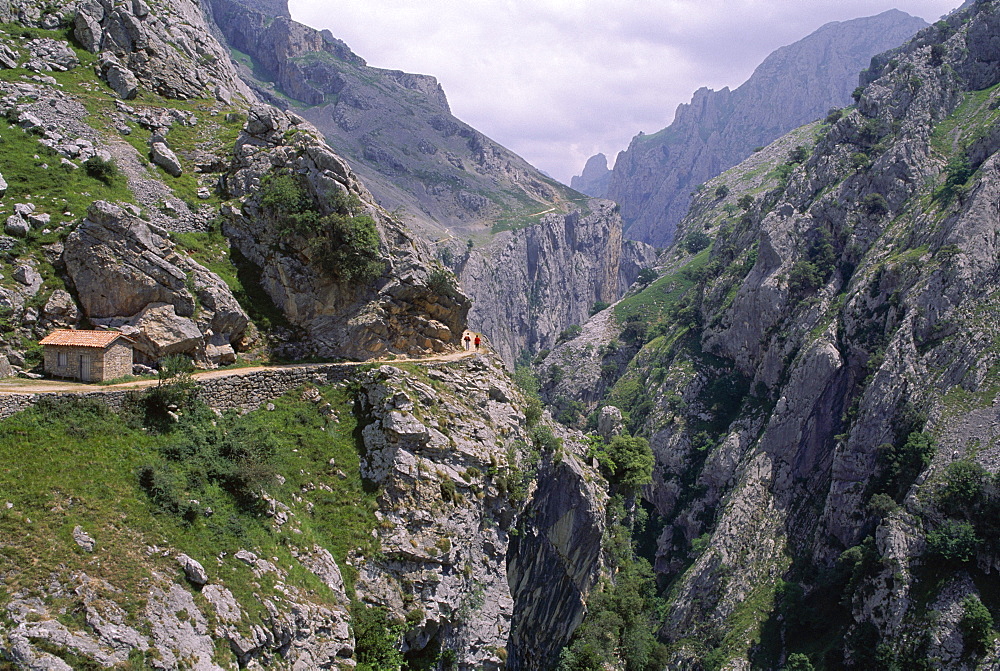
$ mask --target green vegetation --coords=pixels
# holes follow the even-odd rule
[[[929,466],[936,449],[936,443],[930,434],[920,431],[916,431],[909,434],[901,444],[888,443],[880,445],[878,449],[879,461],[882,470],[881,475],[876,484],[876,491],[887,494],[896,501],[900,502],[918,475]]]
[[[267,611],[254,593],[267,597],[275,587],[273,576],[255,577],[249,567],[238,561],[215,562],[215,557],[245,549],[270,558],[289,571],[285,583],[320,604],[332,605],[334,596],[318,578],[298,566],[291,550],[316,544],[329,548],[344,571],[349,587],[357,574],[345,561],[349,551],[370,556],[378,549],[370,532],[375,528],[375,492],[362,484],[350,394],[341,388],[321,391],[340,416],[340,424],[334,423],[294,392],[274,401],[274,411],[260,410],[242,416],[233,411],[218,417],[192,398],[180,376],[149,392],[134,394],[119,415],[95,399],[49,400],[0,422],[0,449],[6,457],[0,467],[0,488],[11,507],[0,507],[0,534],[7,540],[0,561],[7,589],[20,589],[84,571],[94,579],[105,579],[121,591],[102,595],[117,602],[132,618],[142,611],[143,584],[153,570],[172,576],[177,570],[175,561],[141,551],[147,545],[165,546],[195,558],[206,567],[212,581],[230,589],[249,616],[248,626]],[[266,485],[268,493],[292,506],[300,534],[276,527],[261,512],[260,487]],[[92,556],[81,551],[71,539],[71,530],[79,524],[99,542]],[[319,477],[326,482],[330,490],[302,488]],[[346,478],[332,477],[328,462],[333,457]],[[273,474],[281,473],[287,481],[280,485]]]
[[[582,333],[582,327],[578,325],[574,324],[562,330],[558,336],[557,343],[574,339]]]
[[[705,233],[701,231],[692,231],[685,236],[683,243],[684,249],[690,254],[696,254],[706,248],[711,244],[711,238]]]
[[[969,595],[962,601],[963,613],[959,626],[966,646],[976,652],[981,653],[992,647],[994,636],[993,630],[994,621],[991,613],[976,595]]]
[[[836,257],[829,232],[824,227],[816,230],[810,243],[805,258],[801,258],[795,262],[789,272],[788,281],[788,287],[791,294],[800,299],[820,288],[829,278],[835,266]]]
[[[697,271],[709,264],[709,250],[702,250],[680,271],[656,279],[643,290],[620,301],[615,307],[615,315],[619,323],[625,323],[632,316],[640,318],[645,324],[654,324],[665,318],[689,289],[697,283]]]
[[[404,661],[399,645],[405,629],[405,624],[391,621],[387,609],[380,607],[370,607],[356,601],[351,607],[352,628],[356,641],[356,649],[357,671],[399,671]]]
[[[618,488],[630,495],[634,495],[640,487],[651,482],[654,459],[648,442],[645,438],[617,435],[607,444],[602,443],[592,448],[589,456],[597,460],[613,486]]]
[[[602,582],[587,600],[588,611],[584,620],[574,633],[570,643],[562,650],[556,670],[561,671],[602,671],[610,667],[617,668],[620,659],[626,671],[658,671],[668,664],[667,649],[656,637],[662,605],[651,566],[645,559],[636,556],[630,540],[633,529],[634,520],[628,516],[620,496],[614,496],[608,506],[608,530],[605,540],[605,547],[614,565],[614,580]]]
[[[982,542],[969,522],[948,519],[927,534],[927,551],[930,556],[946,564],[966,564],[972,561]]]
[[[374,220],[367,216],[353,214],[361,207],[357,197],[339,191],[328,198],[328,205],[332,210],[331,214],[322,215],[300,176],[286,173],[271,173],[262,180],[259,195],[261,206],[274,221],[277,233],[282,236],[295,235],[306,240],[309,251],[324,269],[342,281],[371,282],[381,275],[385,267],[379,248],[380,241]]]
[[[54,223],[64,219],[63,212],[70,212],[69,217],[75,219],[84,216],[91,202],[100,199],[112,201],[134,202],[134,196],[127,186],[123,177],[119,175],[113,161],[104,161],[94,158],[85,163],[85,169],[74,168],[61,163],[61,156],[53,150],[38,143],[37,137],[12,124],[7,130],[0,134],[0,171],[8,182],[8,189],[4,201],[7,208],[17,202],[33,202],[38,211],[51,213]],[[10,214],[12,209],[7,209],[5,213]]]
[[[171,238],[184,253],[219,276],[226,284],[243,309],[247,312],[256,327],[266,333],[277,327],[288,327],[289,322],[260,284],[261,272],[234,247],[230,247],[229,242],[221,232],[217,221],[209,230],[204,232],[171,233]]]

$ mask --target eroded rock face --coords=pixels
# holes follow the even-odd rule
[[[94,323],[117,327],[138,337],[137,350],[154,361],[169,353],[186,353],[210,365],[206,350],[208,344],[242,347],[242,337],[250,321],[222,279],[190,259],[177,254],[163,229],[155,228],[127,210],[103,201],[96,201],[89,210],[88,216],[65,241],[64,255],[67,271],[73,282],[84,315]]]
[[[365,359],[384,354],[423,354],[443,351],[459,343],[470,301],[456,288],[448,288],[447,272],[433,267],[428,249],[376,204],[345,163],[323,141],[317,130],[301,118],[262,104],[251,109],[246,129],[237,144],[233,165],[222,186],[229,197],[244,197],[243,210],[228,209],[225,232],[235,246],[261,270],[261,284],[291,322],[305,331],[306,339],[297,345],[296,353]],[[373,219],[380,238],[379,252],[385,267],[380,277],[365,281],[341,280],[310,249],[308,237],[278,234],[278,224],[261,205],[257,190],[268,175],[293,174],[299,178],[321,214],[329,214],[338,196],[351,195],[361,200],[360,213]],[[441,280],[433,287],[435,275]]]
[[[134,97],[139,84],[168,98],[185,99],[212,94],[221,87],[248,100],[254,97],[235,73],[226,50],[212,37],[197,3],[181,0],[159,5],[154,12],[142,1],[116,3],[98,0],[86,0],[75,4],[74,36],[85,49],[94,53],[106,52],[108,56],[102,57],[99,72],[122,99]]]
[[[604,480],[577,457],[583,450],[578,434],[562,433],[567,453],[559,464],[544,454],[526,499],[511,498],[504,483],[512,470],[531,468],[520,446],[529,438],[518,407],[522,401],[497,358],[478,356],[456,365],[431,369],[426,380],[385,365],[364,378],[361,412],[370,419],[363,430],[366,451],[361,473],[384,489],[378,532],[384,558],[368,561],[356,586],[366,599],[388,607],[402,619],[413,606],[422,609],[421,617],[405,635],[405,647],[415,651],[436,643],[457,652],[459,667],[486,669],[524,669],[546,669],[584,615],[584,598],[601,574],[605,495],[600,487]]]
[[[620,298],[642,269],[655,264],[655,250],[647,245],[624,240],[616,206],[609,201],[593,200],[589,204],[591,214],[547,215],[536,225],[513,232],[499,234],[486,246],[472,249],[460,272],[461,283],[475,300],[469,314],[470,326],[486,335],[508,363],[512,363],[524,349],[533,352],[553,346],[560,332],[568,326],[585,322],[593,305],[600,301],[611,303]]]
[[[818,630],[787,619],[787,606],[767,605],[767,615],[753,616],[750,609],[776,598],[790,581],[803,591],[795,605],[842,617],[837,648],[848,666],[864,664],[877,637],[881,658],[953,669],[969,668],[972,653],[959,631],[964,599],[979,595],[983,583],[970,578],[1000,565],[990,514],[965,501],[949,509],[942,496],[956,462],[990,482],[1000,467],[998,425],[996,324],[998,263],[995,204],[1000,192],[997,133],[968,110],[995,106],[1000,57],[994,41],[1000,13],[996,5],[976,3],[876,61],[859,93],[859,107],[838,120],[778,187],[764,193],[747,186],[747,213],[716,237],[709,259],[720,264],[698,287],[695,318],[664,321],[664,339],[646,344],[618,389],[632,383],[636,392],[630,422],[648,435],[658,464],[645,495],[663,517],[655,570],[674,583],[662,637],[677,643],[670,668],[695,669],[704,654],[683,639],[724,640],[731,669],[781,665],[753,643],[744,618],[775,629],[774,640],[815,640]],[[983,534],[967,562],[946,559],[934,540],[960,520]],[[906,448],[910,439],[931,441],[928,453],[904,476],[888,455]],[[715,184],[739,185],[738,171],[724,174],[700,195],[680,231],[701,230],[696,213],[709,206]],[[955,162],[948,168],[935,148],[943,140],[955,148],[949,160],[970,162],[965,186],[955,188]],[[824,270],[804,283],[800,273],[816,261]],[[995,665],[996,650],[987,645],[981,664]],[[686,256],[679,245],[664,255],[676,260]],[[687,344],[672,339],[697,333]]]

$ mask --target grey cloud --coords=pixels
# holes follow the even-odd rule
[[[456,115],[564,182],[581,169],[586,158],[599,150],[613,158],[638,131],[653,132],[669,124],[678,104],[686,102],[701,85],[716,89],[739,86],[772,50],[806,36],[827,22],[873,15],[894,7],[931,21],[960,4],[961,0],[590,0],[466,0],[339,0],[334,13],[326,0],[293,0],[289,5],[294,18],[317,28],[328,28],[373,65],[435,75],[442,82]]]

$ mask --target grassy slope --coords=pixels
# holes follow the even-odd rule
[[[204,564],[212,582],[230,588],[254,624],[263,607],[253,592],[265,597],[276,593],[273,573],[256,579],[248,567],[230,558],[239,548],[250,550],[290,572],[285,584],[302,590],[319,603],[333,604],[333,595],[317,578],[300,567],[291,554],[292,547],[309,548],[316,543],[331,550],[351,585],[355,576],[345,559],[354,550],[369,555],[377,550],[371,532],[374,527],[375,493],[361,485],[354,421],[346,389],[326,388],[321,391],[341,419],[335,424],[294,391],[275,401],[274,411],[262,410],[218,422],[246,435],[270,438],[279,447],[271,463],[286,482],[267,486],[268,493],[289,505],[294,516],[282,529],[273,528],[270,518],[243,509],[218,483],[205,482],[196,469],[173,463],[184,489],[180,496],[198,499],[200,513],[190,524],[175,514],[160,511],[139,485],[138,470],[145,465],[165,466],[164,447],[175,441],[178,433],[158,435],[127,423],[103,407],[67,404],[25,412],[0,422],[0,539],[0,575],[4,575],[0,599],[23,590],[33,595],[54,575],[64,579],[79,571],[108,581],[122,591],[105,596],[118,602],[133,619],[142,609],[151,571],[181,576],[172,553],[184,552]],[[72,529],[78,524],[98,541],[94,554],[84,553],[72,540]],[[171,549],[170,558],[144,552],[146,545]],[[80,604],[72,597],[63,606],[70,615],[80,612]],[[216,562],[221,553],[229,553],[229,560]],[[202,513],[207,506],[214,510],[210,518]],[[308,483],[326,486],[308,491]]]

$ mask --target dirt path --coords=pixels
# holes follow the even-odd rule
[[[45,379],[37,380],[22,378],[12,378],[0,381],[0,395],[48,393],[85,392],[107,392],[133,388],[146,388],[159,384],[157,379],[138,380],[109,385]],[[447,362],[455,361],[478,353],[473,345],[469,350],[463,349],[425,357],[386,359],[377,359],[361,362],[344,362],[313,364],[289,364],[202,371],[193,373],[192,377],[197,380],[206,380],[234,376],[242,376],[265,370],[336,366],[356,366],[369,364],[420,363]],[[467,330],[462,336],[468,335],[473,341],[477,336],[485,340],[484,336]],[[484,345],[480,351],[487,351]]]

